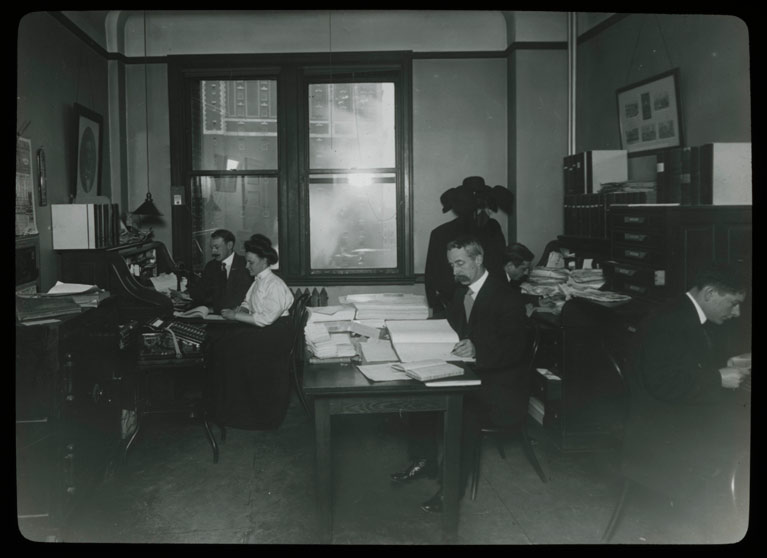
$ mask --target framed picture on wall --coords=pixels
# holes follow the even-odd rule
[[[618,89],[616,93],[621,141],[622,148],[630,154],[637,153],[648,154],[657,150],[684,145],[680,119],[681,110],[679,94],[679,70],[676,68],[663,73]]]
[[[75,129],[76,133],[75,144],[75,185],[73,194],[80,201],[92,197],[100,195],[100,183],[102,163],[102,116],[83,106],[75,103]]]

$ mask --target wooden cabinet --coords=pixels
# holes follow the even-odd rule
[[[49,324],[16,326],[16,459],[17,513],[20,532],[30,540],[56,540],[75,506],[102,480],[118,451],[121,441],[119,387],[121,379],[130,370],[121,362],[118,347],[114,305],[107,300],[99,307]]]
[[[701,206],[617,205],[611,207],[609,212],[611,251],[611,263],[608,267],[611,289],[640,298],[660,300],[685,292],[691,285],[697,270],[713,262],[750,265],[752,250],[752,206]]]

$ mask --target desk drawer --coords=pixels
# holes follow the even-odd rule
[[[640,246],[621,244],[614,244],[612,250],[612,258],[617,261],[656,267],[665,267],[665,254],[662,252],[645,248]]]

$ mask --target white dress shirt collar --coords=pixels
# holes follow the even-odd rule
[[[488,271],[486,269],[481,277],[473,283],[468,286],[468,287],[472,294],[472,298],[476,299],[476,295],[483,285],[489,275]]]
[[[222,261],[223,265],[224,263],[226,267],[227,275],[228,275],[231,269],[233,262],[235,252],[232,252],[227,258]]]
[[[692,302],[695,308],[699,318],[701,324],[706,324],[707,318],[705,314],[693,296],[687,291],[686,295]]]

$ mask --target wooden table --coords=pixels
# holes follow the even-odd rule
[[[417,381],[371,382],[360,373],[353,364],[317,364],[304,367],[303,388],[306,396],[313,399],[316,449],[316,464],[319,516],[327,542],[332,541],[331,415],[444,411],[443,505],[442,522],[444,536],[449,537],[456,533],[458,523],[461,429],[464,393],[478,389],[479,385],[442,387],[428,387]],[[477,378],[469,368],[465,374],[472,378]]]

